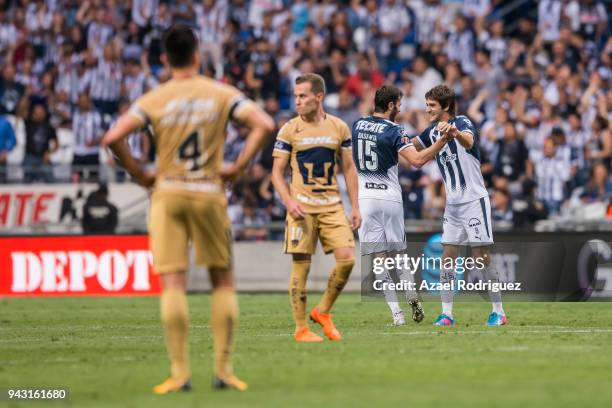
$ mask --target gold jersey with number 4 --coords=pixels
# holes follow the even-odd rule
[[[173,79],[139,98],[131,107],[129,112],[152,131],[156,149],[156,166],[157,174],[154,192],[152,196],[149,226],[150,244],[153,254],[154,268],[158,273],[185,271],[188,266],[188,249],[190,239],[193,243],[197,264],[227,268],[231,265],[230,236],[230,224],[227,214],[227,205],[222,182],[218,174],[222,164],[227,123],[231,119],[242,121],[250,112],[253,102],[246,98],[235,88],[201,76],[182,79]]]
[[[306,214],[302,219],[295,219],[287,215],[285,234],[285,253],[294,253],[313,254],[316,249],[316,243],[320,238],[325,254],[339,248],[354,247],[354,237],[343,209],[337,183],[335,171],[337,157],[343,149],[351,150],[351,136],[348,126],[340,119],[332,115],[326,114],[325,119],[317,124],[306,122],[298,116],[290,121],[280,130],[276,140],[273,157],[288,157],[291,170],[290,192],[293,199],[300,203]]]

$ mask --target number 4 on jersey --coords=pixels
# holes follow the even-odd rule
[[[179,147],[178,152],[178,156],[181,161],[184,162],[185,167],[189,172],[198,171],[203,166],[205,159],[202,152],[203,138],[202,132],[195,131],[188,136]]]

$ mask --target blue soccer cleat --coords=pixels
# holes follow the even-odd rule
[[[435,326],[451,326],[455,324],[455,322],[452,318],[445,314],[440,314],[434,323]]]
[[[487,321],[487,325],[490,326],[502,326],[507,324],[507,317],[504,315],[499,314],[495,312],[492,312],[489,316]]]

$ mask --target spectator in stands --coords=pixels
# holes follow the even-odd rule
[[[327,110],[334,115],[340,117],[343,121],[347,123],[349,127],[352,127],[353,123],[358,120],[361,116],[359,111],[357,108],[354,97],[346,89],[342,89],[338,95],[338,104],[337,108],[331,108]]]
[[[4,183],[6,180],[6,166],[9,152],[14,148],[16,144],[16,140],[15,133],[11,125],[4,116],[5,115],[0,114],[0,183]]]
[[[90,93],[93,103],[97,110],[104,114],[113,115],[118,111],[118,105],[121,94],[122,76],[123,74],[117,56],[117,51],[112,43],[107,43],[103,49],[103,54],[98,60],[97,66],[91,72]]]
[[[25,92],[25,88],[22,84],[15,81],[16,73],[15,66],[9,63],[4,66],[2,73],[2,78],[0,82],[0,107],[1,113],[15,114],[18,105]]]
[[[25,123],[26,140],[24,161],[25,179],[26,182],[40,181],[48,182],[52,182],[52,175],[49,168],[50,160],[50,154],[58,148],[58,142],[55,129],[51,126],[48,113],[45,106],[41,103],[36,103],[31,108],[31,113],[29,118]]]
[[[494,221],[502,221],[508,223],[512,223],[513,219],[513,213],[510,194],[507,190],[503,189],[495,189],[491,197],[492,217]]]
[[[379,71],[376,57],[374,51],[370,49],[367,53],[362,53],[357,56],[357,70],[349,76],[344,86],[346,90],[356,97],[361,97],[363,92],[363,83],[368,82],[375,89],[381,86],[384,80],[383,74]]]
[[[542,152],[535,150],[530,153],[530,160],[527,173],[537,183],[537,191],[536,195],[539,200],[543,202],[549,215],[557,214],[561,210],[561,205],[565,197],[565,183],[569,180],[570,170],[565,161],[559,158],[556,153],[556,147],[552,138],[546,138]]]
[[[475,68],[474,57],[475,43],[472,31],[468,28],[466,19],[462,15],[458,15],[455,17],[453,29],[448,38],[447,47],[446,51],[450,59],[459,62],[463,72],[469,74],[473,73]]]
[[[103,120],[99,112],[93,109],[91,101],[87,93],[83,93],[79,97],[78,109],[74,112],[72,125],[74,136],[74,145],[73,172],[77,174],[81,179],[85,173],[90,177],[96,177],[98,173],[100,142],[104,133]]]
[[[83,217],[81,222],[83,233],[88,235],[95,234],[114,234],[118,224],[118,211],[117,207],[108,201],[108,187],[104,184],[100,184],[98,190],[94,191],[87,198],[83,210]]]
[[[593,134],[592,139],[592,146],[589,158],[593,164],[594,163],[602,162],[607,168],[611,168],[612,150],[612,132],[609,128],[609,122],[604,116],[596,115],[591,128]]]
[[[334,48],[329,57],[329,61],[326,65],[321,74],[325,80],[327,95],[338,93],[343,87],[349,75],[347,64],[346,50]]]
[[[610,168],[602,163],[597,163],[592,169],[591,176],[581,197],[582,200],[586,202],[591,202],[600,201],[598,202],[609,201],[612,199],[612,180],[610,180],[609,175]]]
[[[528,152],[521,138],[518,137],[516,128],[513,122],[506,122],[503,129],[504,134],[503,138],[497,141],[496,151],[497,155],[494,161],[494,174],[499,177],[505,177],[511,182],[521,182],[521,176],[525,174],[526,163],[528,159]]]
[[[411,79],[413,84],[413,95],[424,103],[425,99],[425,93],[433,87],[442,82],[442,75],[437,70],[430,66],[428,64],[425,58],[421,56],[417,56],[413,62]]]

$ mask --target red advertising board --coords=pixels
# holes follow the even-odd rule
[[[147,236],[68,236],[64,237],[9,237],[0,238],[0,296],[80,296],[155,295],[160,293],[160,283],[152,268],[152,255],[149,249]]]

